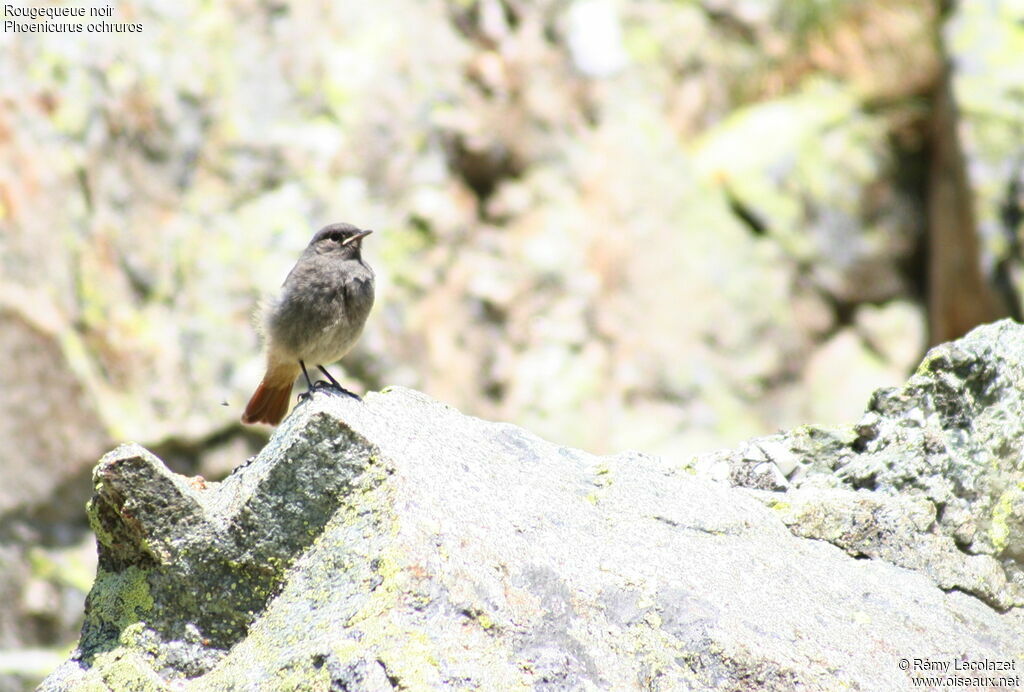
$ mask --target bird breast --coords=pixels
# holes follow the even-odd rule
[[[302,360],[310,364],[325,364],[334,362],[344,356],[358,340],[374,300],[373,272],[359,260],[342,262],[324,263],[313,271],[290,275],[286,281],[282,295],[268,309],[266,325],[268,336],[278,348],[286,349],[296,360]]]

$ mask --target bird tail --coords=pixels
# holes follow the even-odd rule
[[[264,423],[272,425],[278,425],[288,411],[290,395],[295,380],[299,372],[298,366],[294,364],[270,364],[261,382],[250,399],[241,419],[245,424]]]

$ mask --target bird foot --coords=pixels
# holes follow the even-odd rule
[[[315,391],[325,390],[342,393],[359,401],[362,401],[361,397],[340,385],[335,382],[333,383],[325,380],[321,380],[314,383],[310,389],[298,395],[298,401],[301,403],[312,397]]]
[[[361,401],[361,397],[342,386],[336,382],[330,382],[322,380],[315,382],[312,389],[316,390],[325,389],[330,391],[339,392],[355,399]]]

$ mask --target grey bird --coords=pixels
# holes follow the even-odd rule
[[[316,365],[335,387],[349,394],[336,381],[323,366],[339,360],[349,352],[360,336],[374,301],[374,273],[361,256],[361,240],[372,232],[346,223],[334,223],[317,232],[285,280],[279,295],[268,303],[262,313],[261,321],[267,347],[267,362],[265,374],[242,415],[242,423],[278,425],[288,411],[290,392],[300,372],[304,374],[310,389],[314,389],[305,364]]]

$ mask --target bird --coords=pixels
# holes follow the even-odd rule
[[[362,240],[372,232],[347,223],[333,223],[317,231],[286,278],[278,295],[270,300],[261,311],[260,327],[266,342],[266,372],[247,405],[241,418],[243,423],[278,425],[287,413],[291,390],[301,371],[309,388],[300,398],[325,385],[322,381],[312,384],[306,365],[316,365],[338,391],[359,398],[341,386],[323,366],[339,360],[349,352],[360,337],[374,301],[374,272],[361,256]]]

